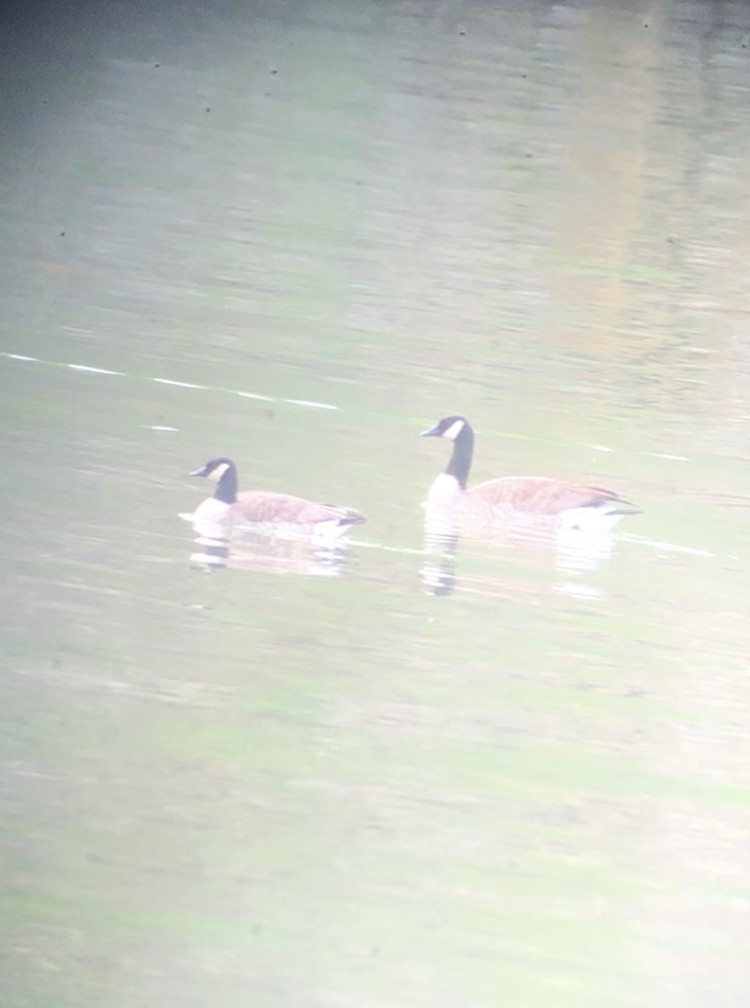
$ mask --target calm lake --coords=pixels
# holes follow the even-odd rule
[[[2,69],[0,407],[5,446],[0,491],[6,520],[0,696],[1,1003],[20,1008],[745,1008],[750,988],[750,682],[750,335],[750,184],[750,5],[734,1],[274,0],[154,6],[125,1],[14,15]],[[477,435],[471,482],[504,475],[550,475],[611,487],[642,508],[593,553],[528,542],[424,544],[422,502],[449,449],[419,432],[452,412],[469,416]],[[184,519],[211,489],[186,474],[216,455],[236,460],[242,489],[278,490],[361,509],[369,519],[336,554],[255,538],[209,564]]]

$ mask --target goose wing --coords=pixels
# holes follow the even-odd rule
[[[279,524],[314,525],[323,522],[338,521],[343,524],[352,524],[365,521],[364,515],[352,509],[331,505],[281,493],[245,491],[238,494],[232,509],[241,520],[262,524]]]
[[[602,507],[619,503],[631,507],[612,490],[592,485],[568,482],[542,477],[509,477],[491,480],[476,485],[467,492],[468,501],[490,506],[537,514],[558,515],[570,509],[584,507]]]

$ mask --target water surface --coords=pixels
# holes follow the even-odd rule
[[[38,1008],[281,1006],[556,1008],[744,1007],[748,982],[750,792],[747,785],[748,388],[746,246],[750,14],[744,5],[721,4],[376,3],[204,5],[173,15],[124,5],[80,19],[63,11],[45,31],[27,26],[7,67],[0,192],[5,257],[0,366],[5,457],[0,483],[6,518],[3,623],[3,983],[8,1004]],[[478,430],[473,480],[535,473],[609,484],[645,509],[619,527],[608,554],[583,561],[550,550],[460,542],[454,557],[424,554],[421,502],[446,453],[418,431],[447,413],[465,412]],[[358,507],[369,515],[342,560],[317,577],[309,558],[252,546],[249,558],[208,574],[189,563],[196,545],[181,519],[206,492],[185,474],[218,453],[236,458],[243,487],[281,490]]]

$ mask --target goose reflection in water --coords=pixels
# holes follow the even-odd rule
[[[551,574],[566,578],[544,586],[575,597],[602,598],[601,588],[584,579],[584,575],[594,573],[610,558],[613,547],[612,537],[607,534],[596,535],[548,529],[510,522],[503,525],[498,522],[492,530],[487,528],[473,529],[454,519],[426,514],[424,529],[424,558],[420,572],[422,583],[428,594],[449,595],[458,589],[488,595],[517,594],[521,586],[515,577],[501,575],[497,569],[490,575],[475,574],[459,576],[459,550],[462,543],[466,545],[468,557],[481,555],[486,558],[488,546],[498,558],[504,550],[507,556],[515,549],[522,550],[527,556],[530,550],[551,560]],[[535,580],[525,588],[537,591],[544,585]]]
[[[301,538],[270,537],[249,531],[241,532],[234,530],[231,538],[223,534],[215,535],[205,534],[211,530],[204,528],[194,541],[196,548],[190,555],[190,565],[207,573],[224,568],[263,571],[271,573],[321,577],[342,577],[349,571],[348,550],[345,544],[328,545]]]
[[[446,531],[432,530],[426,522],[424,536],[424,550],[425,558],[420,571],[422,583],[429,594],[438,595],[451,595],[456,587],[457,556],[460,539],[458,531]]]

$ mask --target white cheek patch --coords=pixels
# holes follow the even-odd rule
[[[229,467],[226,463],[222,463],[209,473],[207,477],[210,480],[218,483],[222,477]]]
[[[442,437],[452,440],[455,440],[464,427],[464,422],[461,420],[457,420],[448,428],[443,432]]]

